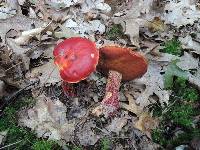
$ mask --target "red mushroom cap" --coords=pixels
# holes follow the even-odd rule
[[[144,56],[137,52],[132,51],[130,48],[128,48],[117,46],[105,46],[101,48],[100,49],[100,59],[98,67],[100,70],[102,72],[107,74],[109,70],[113,70],[118,72],[122,74],[122,80],[126,81],[128,80],[132,80],[141,76],[147,71],[147,61],[144,57]]]
[[[96,69],[96,66],[98,62],[99,56],[99,52],[96,48],[95,43],[85,38],[78,37],[74,37],[65,40],[57,45],[54,50],[53,54],[55,58],[54,62],[59,68],[61,77],[65,82],[74,83],[78,82],[85,79],[86,78]]]

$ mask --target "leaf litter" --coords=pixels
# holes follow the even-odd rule
[[[94,145],[105,136],[112,137],[116,134],[121,137],[132,136],[125,130],[135,128],[140,129],[133,134],[143,133],[151,138],[152,129],[155,129],[159,122],[157,118],[152,117],[151,113],[148,108],[151,104],[159,104],[164,108],[169,102],[171,91],[167,89],[172,83],[175,76],[186,78],[191,83],[200,89],[199,70],[199,51],[200,47],[199,40],[192,36],[187,26],[196,24],[199,20],[199,10],[191,0],[160,2],[151,0],[123,1],[118,0],[114,5],[109,5],[111,0],[79,0],[73,1],[63,0],[59,1],[49,0],[43,1],[30,1],[29,14],[26,16],[22,14],[20,7],[26,4],[24,1],[18,1],[20,5],[9,1],[3,2],[0,8],[0,27],[1,47],[0,56],[1,60],[0,77],[1,84],[0,97],[9,94],[5,92],[5,85],[11,85],[20,89],[26,86],[33,80],[40,80],[39,87],[49,89],[53,89],[60,86],[61,80],[57,69],[54,64],[52,55],[53,47],[60,38],[67,38],[73,36],[80,36],[89,38],[99,45],[112,43],[128,45],[137,49],[147,57],[149,62],[148,71],[143,77],[123,84],[120,92],[125,95],[125,99],[121,103],[121,108],[114,118],[110,118],[106,119],[102,117],[96,118],[90,114],[93,108],[103,97],[105,86],[105,78],[97,72],[93,73],[89,78],[79,84],[75,89],[77,91],[77,103],[74,103],[75,99],[58,93],[59,89],[53,92],[54,98],[49,97],[45,91],[36,98],[36,105],[31,108],[25,108],[19,112],[19,124],[30,128],[40,137],[61,141],[64,144],[78,140],[80,144],[85,146]],[[169,39],[178,34],[182,48],[186,51],[180,56],[159,52],[162,47],[160,43]],[[110,24],[121,24],[126,38],[122,37],[115,40],[105,40],[105,34]],[[181,35],[180,27],[188,31],[188,35]],[[33,95],[38,92],[36,88],[32,87]],[[141,147],[141,145],[136,145],[133,140],[132,146]],[[149,143],[145,141],[141,137],[140,142]],[[150,147],[156,149],[150,141]],[[197,70],[192,74],[190,70]],[[83,93],[87,91],[87,96]],[[83,115],[76,114],[82,112]],[[134,123],[129,123],[131,119]]]

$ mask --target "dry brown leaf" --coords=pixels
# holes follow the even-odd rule
[[[111,8],[108,4],[104,3],[104,0],[85,0],[85,2],[81,4],[81,11],[85,13],[90,12],[94,11],[92,10],[101,11],[103,13],[107,13],[111,11]]]
[[[40,86],[48,86],[53,84],[53,85],[61,81],[61,80],[58,68],[54,63],[53,60],[50,60],[50,61],[43,65],[32,69],[31,71],[26,74],[26,77],[31,79],[32,78],[39,78],[40,82]]]
[[[118,136],[119,134],[119,133],[122,129],[127,123],[127,118],[125,117],[119,117],[121,118],[116,117],[112,120],[111,124],[109,124],[106,128],[105,126],[106,130],[106,131],[113,132],[115,132]]]
[[[92,121],[91,121],[84,123],[84,126],[78,130],[80,131],[77,132],[77,136],[79,140],[81,145],[87,146],[89,145],[93,145],[102,137],[98,135],[97,135],[93,132],[91,128],[94,128],[96,126],[94,122]]]
[[[158,97],[159,101],[163,107],[165,102],[165,104],[168,104],[170,93],[170,91],[164,90],[164,82],[163,77],[160,73],[161,71],[161,67],[157,64],[153,63],[149,63],[148,69],[146,73],[140,78],[139,79],[135,79],[134,82],[138,84],[142,84],[145,85],[145,89],[136,99],[136,103],[140,105],[139,106],[143,108],[149,105],[150,104],[158,102],[156,100],[152,101],[149,100],[150,96],[152,96],[154,94]]]
[[[194,58],[192,55],[192,54],[185,52],[184,51],[184,55],[180,57],[180,61],[178,63],[177,61],[177,66],[181,68],[183,70],[198,69],[198,68],[199,64],[198,66],[199,60],[198,58]]]
[[[84,1],[82,0],[72,0],[74,1],[70,0],[58,0],[60,1],[56,0],[45,0],[46,4],[47,4],[54,8],[58,10],[61,9],[72,6],[78,4],[80,4]]]
[[[196,7],[194,4],[191,4],[191,0],[183,0],[179,1],[171,1],[165,5],[165,11],[163,19],[164,19],[166,23],[171,24],[178,27],[189,24],[191,25],[197,20],[200,18],[200,12]]]
[[[148,26],[148,27],[151,32],[162,31],[162,33],[165,29],[165,25],[163,21],[158,17],[156,17],[151,21],[149,21]]]
[[[25,48],[23,48],[16,44],[13,39],[9,38],[7,38],[6,41],[8,46],[12,51],[14,56],[13,61],[18,60],[20,58],[22,63],[24,66],[24,70],[29,70],[30,60],[30,59],[27,54],[27,52],[31,49]]]
[[[37,99],[36,105],[32,108],[31,109],[23,110],[19,112],[19,124],[30,128],[36,132],[38,137],[42,137],[47,138],[53,140],[64,140],[67,142],[73,140],[73,137],[75,128],[75,124],[74,120],[68,121],[66,117],[67,108],[58,100],[54,100],[54,101],[47,97],[43,95],[40,95]]]
[[[139,116],[139,120],[134,124],[134,127],[142,131],[150,138],[151,138],[151,131],[157,127],[158,125],[158,119],[151,117],[152,116],[145,112],[143,113]]]
[[[1,27],[0,30],[0,36],[4,44],[5,42],[5,36],[8,31],[12,29],[14,29],[18,31],[21,31],[28,30],[32,29],[33,24],[35,27],[36,28],[43,26],[43,25],[45,22],[38,19],[31,19],[23,15],[19,14],[11,18],[4,20],[0,20]]]
[[[136,46],[139,47],[139,33],[140,27],[146,27],[148,26],[148,22],[146,18],[141,16],[144,14],[148,14],[152,6],[153,1],[151,0],[146,1],[140,0],[136,0],[138,1],[132,1],[130,7],[131,8],[126,9],[114,14],[113,21],[116,24],[121,24],[125,32],[130,38],[131,43]]]
[[[183,48],[185,49],[189,49],[193,51],[194,53],[199,54],[200,54],[200,42],[196,41],[194,41],[190,35],[185,36],[187,37],[179,37],[179,41],[181,42]]]
[[[0,13],[0,19],[6,19],[14,16],[15,15],[16,15],[18,9],[18,5],[17,0],[6,0],[6,3],[3,4],[3,6],[1,2]]]
[[[30,39],[36,36],[37,35],[41,34],[41,32],[47,27],[40,27],[38,28],[32,29],[27,31],[23,31],[20,36],[15,39],[14,40],[15,43],[19,45],[24,45],[28,43]]]
[[[132,97],[134,96],[129,95],[131,94],[125,93],[125,97],[126,96],[129,103],[130,104],[122,103],[121,102],[121,107],[137,115],[137,116],[141,114],[143,110],[142,109],[141,107],[136,104],[136,100]]]

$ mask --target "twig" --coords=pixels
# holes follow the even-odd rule
[[[5,72],[6,72],[15,67],[23,63],[24,62],[20,62],[16,64],[5,70]]]
[[[19,141],[18,141],[14,143],[10,144],[0,148],[0,150],[3,149],[4,149],[17,144],[23,141],[21,140]]]

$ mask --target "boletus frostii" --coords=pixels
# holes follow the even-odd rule
[[[105,46],[99,49],[100,57],[99,63],[97,67],[98,70],[108,76],[106,87],[105,95],[100,105],[94,109],[92,113],[98,116],[102,114],[104,114],[106,118],[107,117],[113,114],[118,110],[120,106],[119,99],[119,91],[121,79],[123,81],[129,81],[142,76],[147,70],[147,61],[144,56],[137,52],[132,51],[132,49],[118,46]]]

